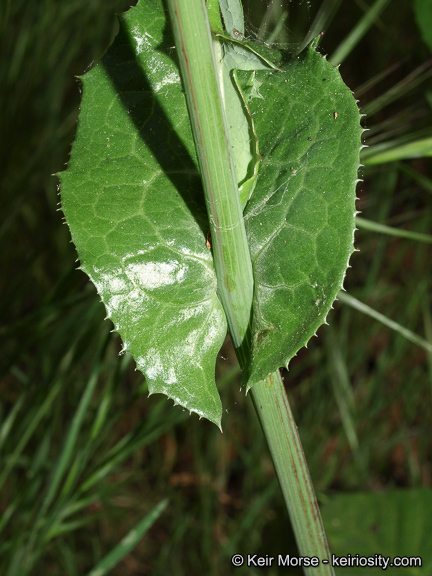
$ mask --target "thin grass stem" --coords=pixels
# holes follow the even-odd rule
[[[425,234],[399,229],[374,222],[360,217],[356,217],[356,224],[358,228],[367,230],[388,235],[422,242],[432,244],[432,235]]]
[[[377,0],[373,5],[341,43],[329,59],[329,62],[336,66],[340,65],[351,52],[364,36],[369,29],[375,22],[390,0]]]
[[[402,138],[373,146],[363,149],[361,157],[365,164],[372,165],[387,163],[407,159],[428,157],[432,156],[432,136],[425,138],[418,138],[411,142],[401,143]],[[430,133],[430,129],[427,129],[427,133]]]
[[[380,322],[408,340],[423,349],[432,354],[432,344],[405,327],[394,321],[348,294],[344,292],[339,292],[338,299],[342,302]]]

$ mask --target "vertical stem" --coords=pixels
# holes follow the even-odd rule
[[[301,556],[310,558],[314,557],[319,560],[319,567],[304,567],[304,573],[309,576],[333,576],[334,572],[329,560],[331,560],[325,533],[313,486],[308,469],[297,427],[293,417],[279,371],[276,371],[265,380],[255,384],[251,390],[255,407],[268,444],[290,517],[298,548]],[[323,564],[323,560],[329,563]]]
[[[204,190],[212,241],[214,260],[218,284],[218,294],[226,313],[231,336],[239,358],[240,364],[244,366],[247,356],[247,338],[252,302],[253,280],[252,269],[234,165],[216,71],[210,28],[204,0],[168,0],[168,4],[191,123]]]
[[[203,185],[212,238],[212,244],[218,284],[218,293],[226,314],[230,332],[241,367],[245,366],[249,351],[248,334],[252,303],[253,287],[252,268],[228,132],[218,83],[210,29],[204,0],[167,0],[180,66]],[[320,560],[320,567],[304,568],[307,576],[330,576],[334,573],[330,566],[321,564],[321,560],[327,560],[330,556],[315,496],[297,430],[278,370],[264,381],[254,385],[252,393],[258,415],[268,442],[290,516],[301,556],[317,556]]]

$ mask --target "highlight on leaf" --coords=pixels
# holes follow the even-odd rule
[[[83,269],[95,284],[117,332],[147,378],[150,392],[164,393],[180,405],[220,425],[222,408],[215,382],[215,360],[227,332],[226,314],[220,302],[195,150],[173,44],[162,0],[141,1],[120,18],[120,33],[102,61],[82,78],[83,94],[79,126],[67,171],[60,175],[63,208]],[[221,33],[221,20],[214,3],[209,3],[210,19],[216,30],[214,45],[220,85],[234,159],[254,273],[254,287],[249,356],[245,363],[243,380],[249,387],[287,363],[323,323],[341,285],[353,246],[356,184],[361,133],[357,104],[335,68],[311,46],[295,58],[244,39],[244,32],[233,15],[224,14],[224,24],[231,16],[232,34]]]

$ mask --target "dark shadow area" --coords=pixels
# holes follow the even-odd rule
[[[204,204],[201,181],[196,162],[189,152],[182,140],[181,136],[177,133],[158,99],[159,95],[155,94],[145,72],[138,61],[124,22],[120,19],[119,32],[113,45],[101,62],[108,74],[121,100],[143,141],[159,164],[162,171],[169,179],[183,199],[205,236],[209,230]],[[164,33],[163,40],[158,49],[173,58],[173,40],[167,23]]]

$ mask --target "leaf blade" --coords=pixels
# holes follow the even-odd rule
[[[214,378],[216,356],[226,335],[226,318],[216,294],[216,280],[211,253],[206,246],[207,218],[202,206],[201,187],[185,101],[176,64],[172,59],[172,40],[165,30],[165,15],[160,0],[152,0],[138,5],[121,18],[119,36],[102,62],[83,77],[83,96],[78,133],[67,171],[61,175],[62,207],[78,250],[82,269],[94,283],[124,344],[124,349],[132,354],[140,370],[146,375],[150,393],[164,393],[181,405],[221,426],[221,404]]]
[[[308,341],[324,321],[343,281],[353,247],[355,223],[355,191],[362,132],[357,105],[350,91],[343,83],[337,70],[311,47],[299,57],[290,61],[282,72],[257,72],[262,99],[251,99],[250,109],[258,136],[262,160],[255,190],[245,209],[245,220],[254,272],[255,284],[252,329],[252,349],[249,367],[244,376],[249,387],[289,361]],[[240,70],[237,74],[240,82],[248,79]]]

